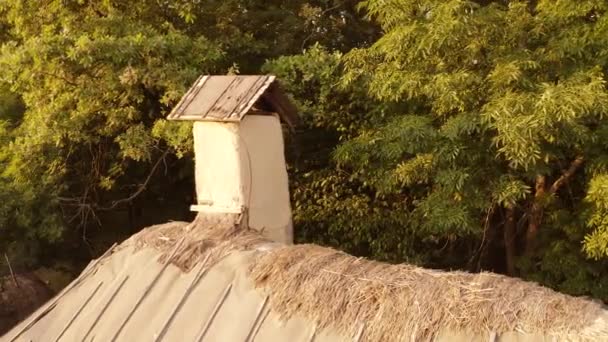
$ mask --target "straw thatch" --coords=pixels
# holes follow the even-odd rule
[[[173,253],[172,263],[187,273],[205,258],[208,264],[213,264],[232,251],[239,250],[247,250],[261,244],[269,242],[250,229],[242,229],[236,222],[240,221],[239,215],[234,214],[200,215],[191,223],[175,222],[151,227],[131,237],[123,246],[135,244],[136,248],[151,246],[162,252],[159,262],[164,263],[167,257]]]
[[[361,341],[433,340],[438,334],[454,332],[480,336],[490,333],[521,332],[554,337],[561,341],[594,341],[608,338],[608,317],[604,308],[598,303],[557,293],[536,284],[490,273],[471,274],[462,272],[448,272],[425,269],[409,265],[392,265],[354,257],[338,251],[313,245],[280,246],[256,253],[251,262],[249,273],[255,284],[269,295],[271,308],[285,319],[302,316],[316,323],[319,329],[330,328],[345,336],[355,337],[362,332]],[[148,230],[133,237],[132,242],[141,247],[152,246],[163,251],[164,258],[177,247],[177,256],[173,262],[187,272],[204,258],[208,262],[213,262],[234,251],[251,250],[268,243],[256,233],[233,224],[234,217],[197,218],[192,224],[175,223]]]
[[[494,332],[518,331],[556,337],[560,340],[596,340],[608,338],[608,316],[600,304],[561,294],[535,284],[491,273],[444,272],[407,265],[393,265],[357,258],[335,250],[312,245],[300,245],[276,249],[260,255],[251,265],[251,274],[257,285],[270,289],[273,308],[287,318],[295,314],[302,314],[318,323],[320,327],[330,326],[347,335],[354,336],[360,328],[361,323],[365,325],[363,339],[372,341],[431,340],[441,331],[468,332],[477,336]]]

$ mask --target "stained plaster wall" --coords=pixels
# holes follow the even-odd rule
[[[280,121],[277,116],[263,115],[246,115],[241,122],[194,122],[196,185],[198,201],[196,210],[215,212],[239,212],[247,207],[246,216],[249,227],[261,231],[263,235],[275,241],[286,243],[293,243],[293,233],[290,202],[282,132]]]

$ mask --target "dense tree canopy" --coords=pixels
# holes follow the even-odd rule
[[[299,88],[310,89],[311,79],[328,84],[341,84],[340,90],[312,95],[313,111],[336,120],[323,126],[338,134],[337,147],[330,146],[331,166],[305,174],[312,179],[294,190],[307,201],[296,204],[299,214],[308,214],[304,221],[329,233],[328,242],[336,241],[344,247],[390,260],[407,258],[442,267],[488,268],[537,280],[573,294],[590,294],[608,299],[605,287],[606,227],[606,178],[608,93],[605,80],[608,63],[608,18],[604,15],[607,5],[601,1],[505,1],[369,1],[360,4],[370,18],[380,25],[384,33],[372,46],[353,49],[344,56],[313,51],[286,59],[276,71],[288,79],[298,74],[310,75],[293,79],[296,98],[308,98]],[[317,70],[331,56],[335,78],[326,80],[330,72]],[[356,95],[355,99],[341,98],[338,94]]]
[[[4,243],[15,242],[20,246],[28,245],[26,254],[38,254],[40,243],[74,240],[69,244],[98,252],[108,245],[92,246],[98,239],[88,240],[103,229],[102,239],[127,235],[130,231],[113,226],[124,225],[123,216],[144,218],[133,224],[132,230],[160,219],[150,205],[165,207],[164,219],[183,218],[192,199],[192,158],[182,158],[191,150],[189,125],[168,124],[163,119],[194,79],[202,73],[257,72],[266,59],[300,51],[305,47],[320,41],[333,49],[347,49],[362,40],[371,39],[374,31],[371,25],[342,11],[355,3],[288,1],[72,1],[54,0],[41,2],[2,0],[0,4],[3,43],[0,57],[2,101],[0,133],[2,172],[2,220],[0,227]],[[13,110],[10,101],[22,102],[25,110]]]
[[[144,225],[163,219],[187,218],[193,190],[190,126],[162,119],[200,73],[275,73],[300,109],[304,124],[288,140],[289,166],[297,239],[334,245],[356,254],[394,262],[410,261],[431,267],[492,270],[535,280],[569,293],[591,295],[608,301],[608,90],[605,83],[608,70],[608,4],[601,0],[477,1],[451,0],[286,1],[234,0],[168,1],[0,0],[0,218],[0,248],[32,268],[44,260],[67,259],[62,251],[88,251],[83,260]]]

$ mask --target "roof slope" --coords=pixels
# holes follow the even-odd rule
[[[477,274],[433,271],[407,265],[389,265],[353,257],[331,249],[309,245],[288,246],[267,242],[256,233],[240,229],[233,224],[235,216],[200,217],[192,223],[176,222],[148,228],[91,263],[69,287],[6,335],[2,341],[284,341],[384,341],[403,340],[426,341],[548,341],[552,338],[562,341],[589,341],[608,340],[608,314],[600,304],[559,294],[537,285],[489,273]]]
[[[45,283],[44,283],[32,273],[26,273],[24,274],[17,274],[13,276],[8,276],[0,277],[0,335],[4,334],[11,328],[29,315],[53,296],[53,292],[48,287]]]
[[[278,86],[275,76],[269,75],[223,75],[217,76],[201,75],[168,116],[170,120],[228,121],[240,121],[256,104],[278,113],[283,121],[293,128],[297,123],[296,109]]]

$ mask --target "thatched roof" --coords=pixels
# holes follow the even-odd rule
[[[69,288],[7,335],[8,341],[23,339],[29,341],[66,340],[125,341],[151,339],[155,341],[340,341],[348,339],[358,341],[394,341],[401,340],[424,341],[525,341],[552,340],[589,341],[608,340],[608,312],[598,303],[557,293],[535,284],[490,273],[474,274],[429,270],[409,265],[391,265],[354,257],[332,249],[311,245],[286,246],[266,241],[254,232],[241,229],[233,223],[234,217],[200,217],[192,223],[177,222],[148,228],[92,263]]]

